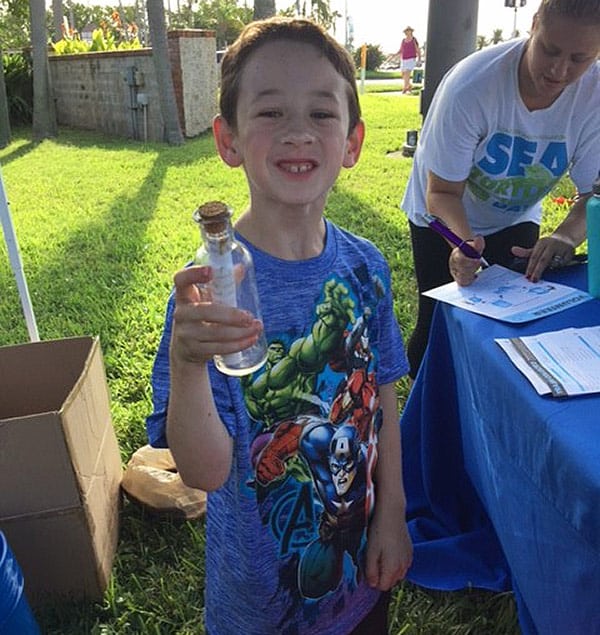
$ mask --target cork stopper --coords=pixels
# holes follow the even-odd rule
[[[194,221],[203,225],[206,231],[211,234],[219,234],[225,230],[229,222],[232,212],[231,208],[224,203],[219,201],[209,201],[199,206],[193,214]]]

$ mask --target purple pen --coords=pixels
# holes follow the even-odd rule
[[[470,244],[454,233],[446,224],[443,220],[436,216],[429,214],[424,214],[424,218],[428,223],[429,227],[460,249],[461,252],[467,257],[479,260],[484,267],[489,267],[490,265],[482,255]]]

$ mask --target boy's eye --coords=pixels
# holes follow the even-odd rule
[[[263,110],[259,112],[259,117],[274,118],[280,117],[281,116],[281,112],[277,110]]]
[[[316,111],[311,114],[312,118],[319,119],[324,119],[333,118],[336,116],[332,113],[327,111]]]

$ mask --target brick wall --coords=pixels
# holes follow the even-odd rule
[[[157,85],[151,49],[145,48],[126,51],[103,52],[62,56],[50,56],[50,70],[59,124],[79,129],[98,130],[110,135],[143,140],[164,141],[164,124],[160,109]],[[168,32],[168,45],[181,128],[185,136],[193,138],[209,128],[217,108],[217,82],[216,41],[214,31],[188,29]]]

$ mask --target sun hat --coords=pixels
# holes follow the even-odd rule
[[[414,32],[414,29],[412,27],[408,26],[404,29],[403,33],[405,33],[409,31],[412,32]]]

